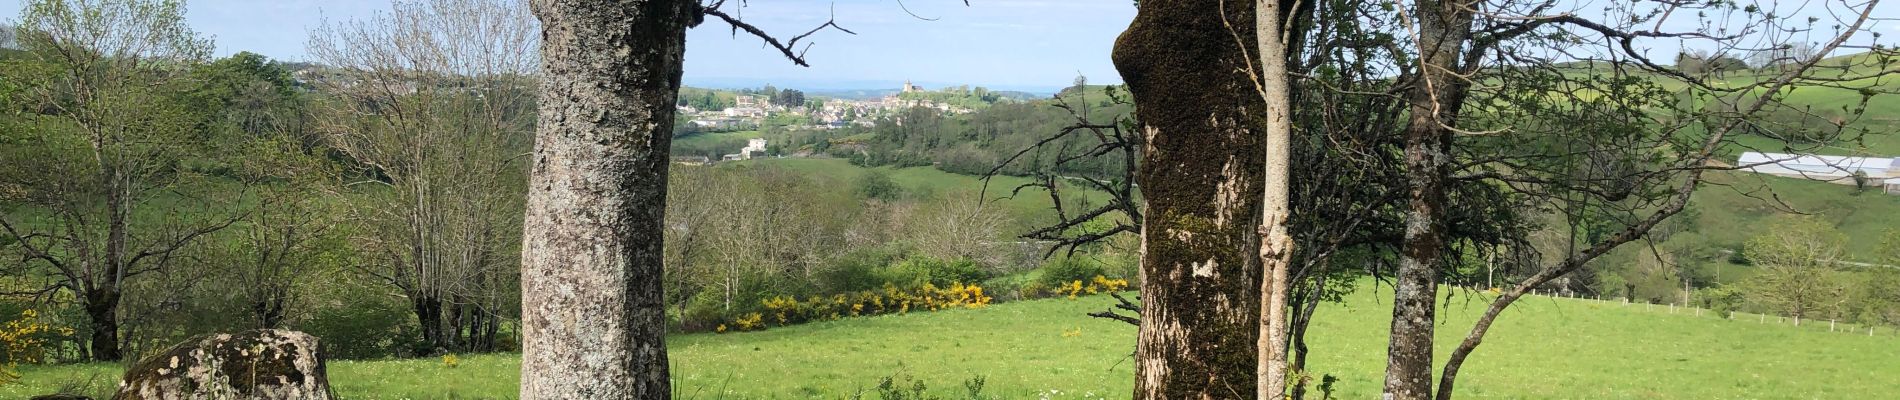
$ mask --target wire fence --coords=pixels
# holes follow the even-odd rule
[[[1889,336],[1900,335],[1900,330],[1892,326],[1851,322],[1827,318],[1813,318],[1805,319],[1779,315],[1730,311],[1725,314],[1709,309],[1674,303],[1631,302],[1626,298],[1610,298],[1557,291],[1547,291],[1537,290],[1530,294],[1535,296],[1596,302],[1640,311],[1704,318],[1717,318],[1742,323],[1752,323],[1764,325],[1782,325],[1815,332],[1865,335],[1870,336],[1884,335]]]

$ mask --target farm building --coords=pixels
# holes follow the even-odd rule
[[[1778,176],[1823,181],[1849,185],[1886,186],[1891,179],[1895,186],[1900,186],[1900,170],[1900,159],[1884,157],[1871,157],[1808,155],[1776,153],[1744,152],[1735,165],[1745,171]],[[1900,191],[1900,187],[1887,187],[1888,192]],[[1863,177],[1864,181],[1856,179],[1856,175]]]

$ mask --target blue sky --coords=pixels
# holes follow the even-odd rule
[[[960,0],[904,0],[911,13],[934,20],[921,19],[905,11],[896,0],[751,0],[741,14],[748,21],[784,38],[809,30],[834,13],[838,22],[858,35],[826,30],[809,39],[811,68],[797,67],[743,32],[735,38],[722,22],[710,21],[690,32],[685,77],[687,85],[717,87],[756,87],[767,83],[803,89],[861,89],[894,88],[907,79],[929,88],[962,83],[1004,89],[1050,92],[1067,85],[1078,74],[1089,76],[1092,83],[1120,83],[1109,57],[1113,41],[1135,15],[1131,0],[971,0],[968,7]],[[389,0],[188,0],[188,20],[199,31],[215,38],[220,56],[247,50],[286,60],[303,60],[307,31],[328,19],[366,18],[389,8]],[[1796,15],[1792,22],[1838,10],[1843,0],[1754,0],[1754,4]],[[1886,19],[1900,16],[1895,4],[1884,4],[1874,13],[1878,20],[1872,30],[1890,35],[1900,33],[1900,23]],[[1562,7],[1586,16],[1600,15],[1602,6],[1624,0],[1575,0]],[[1678,44],[1667,41],[1646,41],[1640,46],[1661,60],[1672,60]],[[16,19],[23,0],[0,0],[0,19]],[[1832,18],[1815,23],[1816,34],[1805,39],[1818,40],[1831,33]],[[1671,26],[1668,30],[1693,29],[1689,26]]]
[[[1120,82],[1109,58],[1112,42],[1134,16],[1134,8],[1128,0],[973,0],[968,8],[959,0],[908,0],[903,3],[918,15],[937,19],[929,22],[912,16],[892,0],[837,0],[834,9],[839,24],[858,33],[854,36],[831,30],[814,35],[808,57],[813,67],[798,67],[745,33],[735,38],[723,23],[711,20],[690,32],[686,71],[687,84],[722,86],[752,86],[775,82],[778,86],[839,89],[895,88],[906,79],[931,87],[952,84],[986,85],[993,88],[1048,90],[1066,85],[1080,72],[1096,83]],[[389,0],[187,0],[189,24],[215,39],[220,56],[246,50],[281,59],[304,60],[307,31],[327,19],[365,18],[389,7]],[[786,38],[821,24],[832,13],[833,1],[753,0],[743,11],[744,20]],[[0,0],[0,19],[17,19],[23,0]]]

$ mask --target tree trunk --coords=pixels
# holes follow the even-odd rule
[[[686,29],[698,21],[697,2],[678,0],[620,1],[534,0],[531,7],[543,25],[540,109],[525,222],[522,267],[523,341],[521,398],[528,399],[662,399],[670,397],[662,290],[663,230],[670,135],[683,64]]]
[[[1300,290],[1292,293],[1297,294],[1290,303],[1290,308],[1299,311],[1289,315],[1289,325],[1288,334],[1290,342],[1289,358],[1290,368],[1294,371],[1305,371],[1310,350],[1307,344],[1306,337],[1310,324],[1320,302],[1327,278],[1324,274],[1314,278],[1309,290]],[[1308,382],[1303,381],[1288,382],[1292,386],[1287,397],[1296,400],[1304,399]]]
[[[1257,398],[1262,399],[1280,399],[1286,394],[1288,320],[1287,315],[1288,283],[1294,242],[1287,229],[1290,217],[1290,161],[1292,123],[1286,57],[1287,51],[1279,0],[1259,0],[1255,7],[1255,27],[1260,80],[1258,91],[1265,105],[1266,117],[1262,211],[1259,233],[1263,239],[1258,252],[1266,276],[1261,280],[1261,336],[1257,344],[1259,354]]]
[[[1248,73],[1247,47],[1254,45],[1252,2],[1208,0],[1170,2],[1141,1],[1137,17],[1116,43],[1113,59],[1133,95],[1145,142],[1138,179],[1146,198],[1141,269],[1142,315],[1136,354],[1137,376],[1135,399],[1244,398],[1255,395],[1261,275],[1258,253],[1259,198],[1251,195],[1262,191],[1264,141],[1258,112],[1265,109]]]
[[[433,352],[439,349],[445,348],[443,339],[444,335],[442,327],[441,301],[437,298],[420,295],[413,295],[412,300],[413,309],[417,316],[424,342],[428,347],[427,352]]]
[[[115,288],[97,288],[86,293],[85,307],[90,320],[90,348],[92,361],[109,362],[121,360],[122,356],[118,333],[119,322],[115,313],[121,296]]]
[[[499,315],[489,312],[489,323],[487,324],[483,335],[484,339],[484,348],[490,351],[494,351],[498,349],[497,340],[499,329],[502,321]]]
[[[1419,47],[1423,49],[1419,67],[1412,72],[1416,80],[1408,92],[1409,120],[1404,134],[1406,174],[1411,187],[1408,194],[1404,237],[1396,279],[1384,395],[1386,400],[1424,400],[1432,397],[1435,303],[1441,258],[1445,245],[1445,207],[1452,132],[1464,95],[1465,81],[1455,75],[1471,19],[1471,10],[1456,2],[1420,1],[1415,10],[1419,23]]]

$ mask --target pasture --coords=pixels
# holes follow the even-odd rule
[[[1112,303],[1106,296],[1001,303],[985,309],[856,318],[744,333],[676,335],[668,340],[677,397],[682,399],[879,398],[874,387],[889,376],[902,388],[922,381],[930,394],[963,399],[966,381],[982,376],[986,398],[1125,399],[1132,388],[1134,328],[1123,323],[1082,316]],[[1798,326],[1748,314],[1729,320],[1686,309],[1568,298],[1529,297],[1503,317],[1460,375],[1460,399],[1884,398],[1900,383],[1900,337],[1883,327],[1870,336],[1864,328],[1843,325],[1834,333],[1823,320]],[[339,395],[346,399],[514,399],[520,359],[513,355],[463,355],[452,368],[439,359],[331,361],[328,371]],[[1336,376],[1334,399],[1376,399],[1380,386],[1389,309],[1370,287],[1322,308],[1312,332],[1312,374]],[[22,398],[94,376],[94,394],[109,390],[119,369],[112,365],[23,366],[24,383],[0,387],[0,398]],[[1439,361],[1482,309],[1485,294],[1459,290],[1441,314]]]

